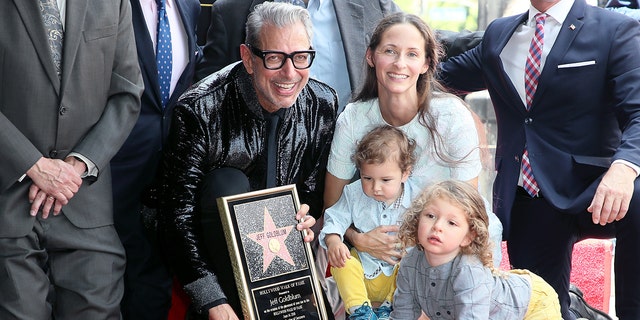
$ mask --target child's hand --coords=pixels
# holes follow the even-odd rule
[[[336,234],[328,234],[325,238],[325,242],[327,246],[327,257],[329,262],[331,266],[340,268],[345,266],[346,260],[351,258],[349,250],[345,244],[342,241],[341,237]]]
[[[341,268],[345,266],[346,260],[351,258],[350,251],[344,243],[340,242],[329,246],[327,252],[329,262],[331,266]]]

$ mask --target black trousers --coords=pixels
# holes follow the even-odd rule
[[[155,232],[151,226],[144,226],[140,191],[137,186],[131,183],[118,183],[118,187],[114,188],[114,224],[120,240],[126,251],[126,269],[124,277],[124,296],[121,302],[121,311],[124,320],[162,320],[166,319],[171,306],[172,290],[172,277],[159,249]],[[124,173],[114,176],[114,182],[120,182],[123,178]],[[114,173],[120,172],[114,169]]]
[[[575,214],[569,214],[558,211],[544,197],[532,198],[519,187],[511,213],[511,230],[508,242],[508,252],[512,267],[528,269],[541,276],[555,289],[559,296],[563,318],[573,320],[574,316],[569,311],[569,292],[572,251],[575,243],[586,238],[616,238],[615,279],[615,296],[616,314],[620,320],[631,319],[640,319],[640,295],[637,290],[640,286],[640,274],[637,269],[640,264],[640,183],[636,182],[635,192],[632,199],[629,211],[624,219],[604,226],[592,224],[591,213],[586,211]]]

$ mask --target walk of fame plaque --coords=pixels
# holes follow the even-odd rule
[[[297,230],[296,212],[300,206],[295,185],[290,185],[219,198],[217,199],[229,251],[234,270],[234,274],[244,314],[246,319],[280,319],[284,320],[327,319],[322,296],[323,292],[318,281],[310,245],[303,241],[303,233]]]

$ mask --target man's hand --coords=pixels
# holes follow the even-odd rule
[[[621,163],[614,163],[609,169],[598,186],[591,204],[586,210],[592,213],[592,220],[594,224],[606,225],[608,223],[621,220],[627,213],[634,189],[634,181],[636,177],[635,171],[626,165]]]
[[[394,265],[402,258],[402,253],[399,241],[395,233],[397,233],[399,228],[397,225],[388,225],[384,226],[380,226],[366,233],[360,233],[350,228],[347,231],[346,236],[350,243],[355,246],[358,251],[368,253],[373,256]],[[391,232],[394,233],[393,235],[388,234]]]
[[[74,157],[68,157],[63,161],[65,162],[73,166],[73,167],[78,174],[80,176],[81,176],[87,171],[87,167],[85,163],[82,161]]]
[[[77,172],[76,165],[58,159],[50,159],[42,157],[27,171],[27,175],[31,178],[34,184],[30,187],[29,194],[29,201],[32,203],[30,211],[31,216],[35,216],[42,206],[43,212],[43,217],[47,217],[52,207],[55,214],[59,213],[62,206],[67,204],[77,191],[82,183],[79,172]]]
[[[58,215],[62,208],[62,202],[57,200],[52,196],[47,195],[45,192],[38,188],[37,184],[31,184],[29,191],[29,199],[32,204],[30,212],[30,216],[35,216],[40,208],[42,207],[42,218],[47,219],[51,211],[54,215]]]
[[[208,315],[208,319],[211,320],[239,320],[239,319],[229,304],[222,304],[209,309]]]
[[[304,241],[309,242],[313,241],[314,237],[314,233],[311,227],[315,225],[316,221],[314,217],[307,215],[310,207],[306,204],[302,204],[299,210],[296,215],[296,219],[301,222],[297,224],[296,228],[300,231],[304,231]]]

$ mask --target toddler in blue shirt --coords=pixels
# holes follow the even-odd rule
[[[347,185],[338,201],[325,211],[324,225],[319,237],[320,244],[326,249],[332,275],[335,280],[346,309],[350,315],[349,319],[389,319],[393,294],[395,287],[396,265],[376,258],[364,252],[358,252],[354,247],[350,250],[343,242],[343,234],[352,225],[361,232],[367,232],[381,225],[397,225],[401,220],[401,216],[409,207],[412,199],[419,191],[408,179],[416,159],[414,152],[416,144],[399,129],[386,125],[375,128],[364,136],[358,144],[353,160],[360,172],[360,180]],[[371,307],[372,302],[382,303],[375,311]],[[396,248],[401,248],[399,241]]]

